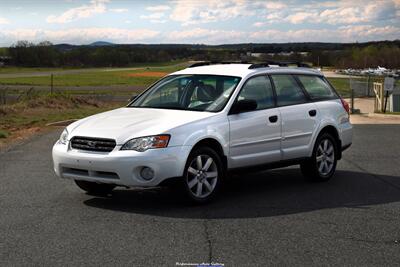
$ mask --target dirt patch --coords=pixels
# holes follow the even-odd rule
[[[154,72],[148,71],[150,72],[141,72],[128,74],[127,76],[132,77],[162,77],[167,75],[169,73],[165,72]]]
[[[39,127],[30,127],[32,128],[20,129],[13,129],[9,130],[12,131],[12,135],[9,137],[4,139],[0,139],[0,151],[2,151],[6,150],[16,144],[21,143],[29,139],[34,135],[44,130],[43,128]]]

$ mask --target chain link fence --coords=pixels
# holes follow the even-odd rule
[[[360,111],[359,107],[355,104],[355,98],[363,98],[374,97],[375,95],[373,89],[373,82],[377,80],[377,78],[376,77],[366,76],[361,76],[357,77],[350,77],[349,79],[350,95],[350,103],[351,113],[359,113]]]

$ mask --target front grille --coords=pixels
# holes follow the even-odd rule
[[[71,148],[75,149],[91,151],[104,152],[110,152],[115,148],[116,144],[115,140],[111,139],[98,138],[88,137],[84,137],[76,136],[71,139]]]

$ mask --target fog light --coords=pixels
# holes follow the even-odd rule
[[[143,167],[140,173],[141,177],[146,180],[150,180],[153,179],[154,175],[154,170],[148,167]]]

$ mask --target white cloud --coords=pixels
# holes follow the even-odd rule
[[[306,22],[311,22],[315,21],[315,18],[319,16],[318,15],[317,13],[309,12],[298,12],[294,14],[288,16],[285,20],[288,21],[293,24],[298,24]]]
[[[167,20],[163,19],[165,20],[161,19],[154,19],[150,20],[151,23],[155,23],[162,24],[167,22]]]
[[[265,25],[267,24],[264,22],[256,22],[252,25],[255,27],[261,27]]]
[[[128,12],[129,10],[125,8],[116,8],[114,9],[109,9],[111,12],[120,13]]]
[[[345,0],[339,1],[317,1],[307,4],[299,5],[299,3],[291,2],[285,6],[281,6],[275,9],[268,9],[262,10],[258,13],[263,15],[264,20],[259,22],[272,23],[281,23],[288,22],[294,24],[302,24],[302,23],[340,25],[352,24],[369,23],[381,21],[397,21],[400,23],[400,0],[381,0],[373,1],[353,0],[351,1]],[[265,6],[270,3],[265,3],[264,6]]]
[[[63,43],[86,44],[94,41],[103,40],[118,43],[132,43],[150,40],[161,34],[157,31],[146,29],[131,29],[109,28],[72,28],[74,29],[60,30],[27,29],[3,30],[5,31],[0,31],[0,38],[11,43],[20,40],[35,41],[48,40],[54,43]]]
[[[173,31],[169,33],[166,33],[166,39],[170,42],[196,43],[205,43],[209,44],[224,43],[228,43],[243,42],[243,38],[246,38],[247,33],[241,31],[237,31],[231,30],[233,31],[219,30],[213,30],[201,28],[195,28],[190,30],[178,31]]]
[[[334,25],[341,24],[352,24],[394,19],[396,16],[396,8],[394,0],[383,0],[367,2],[363,1],[355,0],[353,1],[323,2],[319,4],[311,5],[306,6],[298,12],[287,16],[285,20],[294,24],[306,22],[317,23],[325,23]]]
[[[109,2],[109,0],[90,0],[90,4],[70,9],[66,11],[60,15],[59,16],[53,15],[48,16],[46,20],[49,23],[67,23],[78,19],[91,17],[92,16],[96,14],[100,14],[105,12],[106,11],[106,7],[105,3]]]
[[[0,17],[0,25],[3,24],[9,24],[10,23],[8,19]]]
[[[145,19],[159,19],[163,17],[164,15],[164,13],[162,12],[155,12],[157,13],[153,13],[148,15],[141,15],[140,18]]]
[[[377,27],[370,25],[357,25],[355,26],[343,26],[336,29],[305,29],[284,31],[278,30],[267,30],[254,32],[250,34],[250,38],[252,41],[263,42],[307,42],[311,41],[328,42],[348,42],[363,41],[361,42],[376,40],[394,40],[400,38],[400,27],[390,26]]]
[[[165,14],[163,13],[165,12],[157,12],[147,15],[141,15],[140,18],[142,19],[146,19],[150,20],[151,23],[164,23],[168,21],[164,19]]]
[[[285,8],[287,7],[287,4],[280,2],[264,2],[266,3],[262,3],[262,4],[265,8],[273,10]]]
[[[228,0],[220,1],[210,0],[196,1],[178,0],[174,1],[175,6],[170,16],[170,19],[180,22],[184,25],[189,25],[193,24],[214,22],[219,21],[223,21],[241,16],[246,16],[255,14],[254,10],[250,9],[251,4],[245,0]]]
[[[160,5],[156,6],[152,6],[146,7],[146,10],[155,12],[159,12],[166,11],[172,9],[169,6],[165,5]]]

